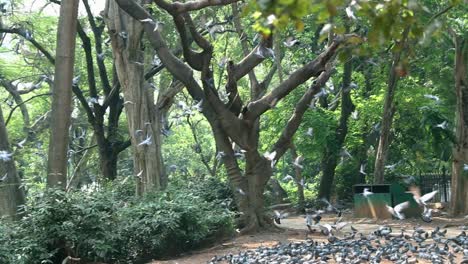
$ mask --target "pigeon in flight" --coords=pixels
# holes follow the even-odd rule
[[[433,191],[422,196],[420,194],[420,189],[417,187],[413,187],[409,189],[411,190],[406,192],[408,193],[412,193],[413,195],[414,200],[421,206],[425,206],[427,205],[426,202],[427,202],[433,198],[438,192],[437,190],[435,191]]]
[[[5,162],[10,161],[12,156],[13,156],[13,153],[9,153],[9,152],[2,150],[0,150],[0,160],[4,161]]]
[[[275,216],[274,214],[274,220],[277,224],[281,224],[281,219],[283,219],[289,216],[289,214],[287,213],[283,213],[277,210],[275,210],[274,212]]]
[[[388,205],[386,205],[387,210],[395,217],[401,220],[405,219],[405,215],[401,211],[409,207],[409,202],[407,201],[402,203],[401,203],[397,205],[394,207],[392,207]]]
[[[293,163],[294,166],[300,169],[303,169],[303,165],[299,164],[305,159],[301,156],[298,156]]]

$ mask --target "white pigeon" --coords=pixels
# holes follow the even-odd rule
[[[303,169],[303,165],[299,164],[305,159],[301,156],[298,156],[293,163],[294,166],[300,169]]]
[[[423,96],[429,99],[436,100],[434,101],[439,102],[440,100],[441,99],[437,96],[432,95],[428,94],[426,94]]]
[[[219,161],[220,160],[226,155],[223,151],[219,151],[216,155],[216,159]]]
[[[17,143],[17,145],[19,148],[23,148],[25,143],[26,143],[27,139],[26,137],[25,139],[24,139],[21,141]]]
[[[148,145],[148,146],[152,144],[152,139],[151,141],[152,135],[149,135],[149,136],[139,143],[138,146],[147,145]]]
[[[426,202],[427,202],[433,198],[438,192],[437,190],[435,191],[430,192],[422,196],[420,196],[420,192],[419,188],[415,187],[413,187],[406,193],[412,193],[413,195],[414,200],[421,206],[425,206],[427,205]]]
[[[306,135],[312,137],[313,135],[313,128],[308,128],[307,133],[306,131]]]
[[[399,219],[401,220],[405,219],[405,216],[401,211],[409,207],[409,202],[407,201],[402,203],[401,203],[393,207],[386,205],[387,210],[394,216]]]
[[[246,194],[241,188],[237,188],[237,190],[240,194],[245,196]]]
[[[445,128],[446,130],[448,126],[448,122],[447,121],[443,121],[442,123],[436,125],[436,127],[440,128],[445,130]]]
[[[284,182],[288,182],[292,180],[294,180],[294,178],[290,175],[289,174],[287,175],[282,179]]]
[[[365,164],[363,164],[365,163],[361,164],[360,169],[360,173],[364,175],[368,175],[367,174],[365,171]]]
[[[12,156],[13,156],[13,153],[10,153],[4,150],[0,150],[0,160],[4,161],[5,162],[10,161]]]
[[[321,232],[325,235],[329,235],[331,232],[333,228],[330,224],[318,224],[317,226],[320,228]]]
[[[6,180],[8,176],[8,173],[6,173],[0,180],[0,182],[2,182]]]
[[[274,159],[276,155],[276,151],[272,151],[274,152],[269,153],[271,152],[266,152],[265,151],[264,156],[266,159],[271,161],[274,160]]]
[[[342,229],[347,225],[348,225],[348,222],[338,222],[338,223],[332,226],[332,228],[336,230],[336,231],[340,231]]]
[[[326,212],[327,211],[339,211],[324,197],[320,199],[322,201],[327,204]]]
[[[292,37],[289,37],[286,39],[287,40],[283,42],[284,45],[289,48],[294,46],[295,45],[299,43],[300,42],[296,39]]]
[[[363,193],[362,193],[364,197],[368,198],[368,196],[373,194],[373,192],[369,191],[369,188],[364,188]]]
[[[199,112],[202,112],[202,107],[203,99],[201,99],[201,100],[196,103],[196,104],[192,106],[193,109]]]
[[[387,165],[384,167],[392,171],[395,170],[395,169],[398,164],[399,163],[396,163],[391,165]]]

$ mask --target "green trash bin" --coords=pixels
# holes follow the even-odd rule
[[[403,202],[408,201],[410,202],[410,206],[402,212],[407,218],[412,217],[419,217],[423,211],[414,200],[412,194],[406,192],[405,188],[398,184],[378,184],[374,185],[366,184],[353,185],[354,199],[354,216],[358,218],[366,218],[389,219],[393,216],[387,211],[386,205],[390,205],[393,207]],[[363,194],[365,188],[374,193],[365,198]]]
[[[391,205],[392,203],[391,185],[387,184],[377,184],[371,185],[363,184],[353,185],[354,199],[354,216],[358,218],[370,218],[387,219],[391,218],[391,214],[387,211],[386,205]],[[365,188],[369,188],[367,189],[374,194],[364,197],[363,193]]]
[[[390,190],[392,197],[392,206],[395,206],[399,204],[404,202],[409,201],[410,203],[409,207],[403,211],[403,215],[404,214],[406,218],[416,217],[420,217],[422,212],[422,210],[416,202],[413,197],[413,194],[409,193],[407,193],[407,191],[404,187],[399,184],[393,183],[395,184],[391,184]]]

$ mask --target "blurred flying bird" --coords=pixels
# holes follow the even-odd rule
[[[401,203],[397,205],[394,207],[392,207],[388,205],[386,205],[387,210],[395,217],[401,220],[405,219],[405,215],[401,211],[409,207],[409,202],[407,201],[402,203]]]
[[[303,165],[299,164],[305,159],[301,156],[300,156],[296,157],[296,158],[293,163],[294,166],[300,169],[303,169]]]

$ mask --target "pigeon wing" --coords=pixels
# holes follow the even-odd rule
[[[420,200],[424,202],[426,202],[432,199],[438,191],[437,190],[426,194],[422,196],[421,196]]]
[[[409,202],[407,201],[402,203],[401,203],[395,206],[394,209],[396,212],[400,212],[405,209],[409,207]]]
[[[337,231],[338,230],[341,230],[343,228],[347,225],[349,224],[346,222],[340,222],[338,223],[337,223],[335,227]]]

